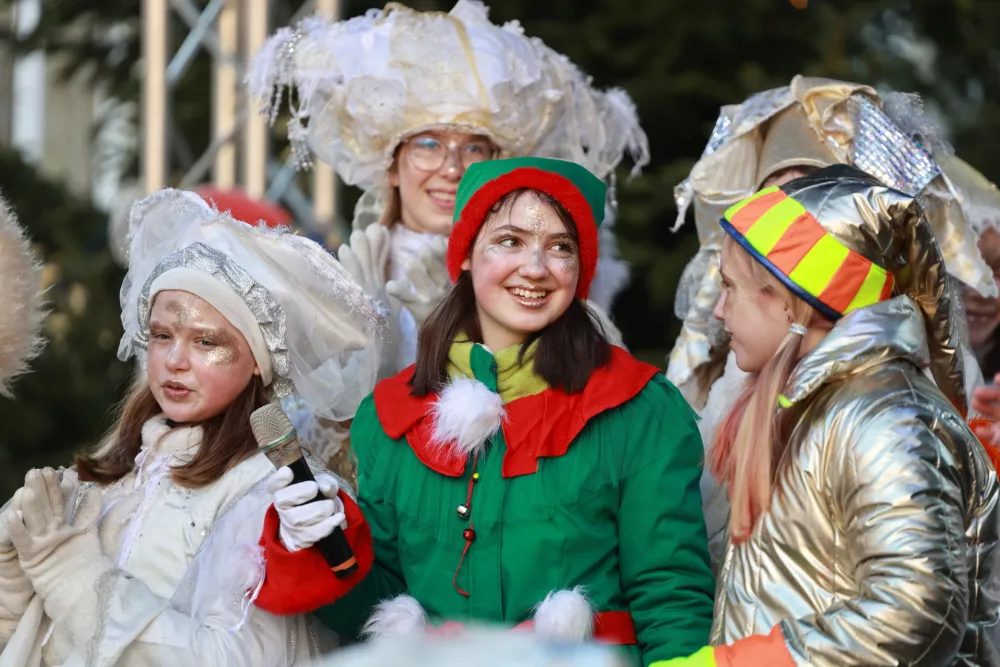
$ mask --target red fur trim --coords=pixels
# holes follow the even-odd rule
[[[576,223],[580,245],[580,275],[576,294],[577,298],[586,299],[596,268],[598,252],[598,230],[593,213],[586,199],[570,180],[560,175],[535,168],[522,167],[514,170],[489,182],[473,194],[463,208],[459,219],[454,226],[449,241],[447,256],[447,267],[452,280],[456,281],[461,273],[461,267],[491,207],[505,194],[521,188],[529,188],[541,191],[559,201]]]
[[[659,371],[656,367],[639,361],[620,348],[613,347],[610,363],[594,372],[584,390],[573,395],[551,388],[532,396],[521,398],[506,405],[507,417],[502,425],[507,448],[502,467],[502,475],[507,478],[536,473],[539,458],[562,456],[590,420],[602,412],[619,406],[636,396]],[[394,440],[404,436],[416,457],[427,467],[443,475],[457,478],[464,474],[467,458],[447,448],[432,443],[433,423],[429,413],[436,396],[420,399],[410,396],[410,387],[401,377],[405,372],[379,384],[375,393],[376,412],[384,431]]]
[[[358,562],[358,571],[343,579],[337,579],[319,551],[315,547],[291,553],[282,544],[278,535],[280,520],[273,505],[268,508],[260,544],[263,548],[266,565],[265,581],[256,601],[257,606],[273,614],[284,615],[307,613],[338,600],[355,587],[371,570],[374,560],[371,532],[356,502],[341,490],[338,494],[344,505],[348,527],[345,534]]]

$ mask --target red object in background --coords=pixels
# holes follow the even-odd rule
[[[211,205],[215,206],[220,211],[229,211],[233,218],[254,225],[259,221],[263,221],[270,227],[290,226],[294,220],[291,214],[278,204],[269,201],[252,199],[246,192],[239,189],[222,190],[210,185],[196,187],[194,191]]]
[[[982,417],[975,417],[968,421],[969,426],[977,436],[987,453],[996,470],[1000,471],[1000,450],[996,446],[980,437],[977,430],[982,427],[988,427],[993,423],[992,420]]]

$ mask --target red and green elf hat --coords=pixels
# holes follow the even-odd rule
[[[558,201],[570,215],[577,227],[580,250],[580,274],[576,297],[586,298],[596,268],[598,253],[598,227],[603,220],[606,194],[606,184],[585,168],[573,162],[540,157],[520,157],[476,163],[468,168],[459,184],[456,196],[453,231],[449,240],[447,256],[447,266],[452,281],[457,280],[461,272],[461,265],[466,258],[480,228],[491,208],[500,198],[513,191],[525,188],[543,192]]]

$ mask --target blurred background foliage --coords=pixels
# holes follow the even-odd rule
[[[682,268],[698,246],[692,224],[672,234],[676,213],[671,192],[701,153],[722,104],[738,103],[754,92],[786,84],[797,73],[864,82],[879,89],[920,92],[931,115],[943,121],[957,153],[994,180],[1000,177],[992,156],[1000,152],[1000,52],[994,42],[1000,23],[1000,3],[992,0],[596,0],[505,0],[492,3],[491,16],[495,22],[518,20],[528,32],[569,57],[602,87],[619,86],[631,93],[651,142],[652,162],[640,176],[630,180],[624,167],[618,177],[620,212],[616,228],[623,256],[633,265],[632,284],[618,299],[614,314],[632,351],[662,368],[680,325],[673,313],[673,296]],[[106,216],[59,184],[40,177],[13,152],[0,154],[0,186],[46,258],[54,309],[48,326],[51,342],[32,373],[15,384],[17,399],[0,401],[0,416],[7,426],[0,437],[0,496],[13,489],[27,466],[69,462],[69,452],[95,442],[112,421],[112,409],[125,386],[131,369],[115,359],[120,329],[117,294],[122,274],[107,251]],[[121,99],[139,101],[140,85],[139,0],[45,0],[41,23],[33,34],[18,41],[9,33],[1,36],[11,47],[65,55],[64,77],[83,77]],[[202,52],[174,88],[176,139],[171,145],[178,170],[186,168],[210,143],[210,59]],[[297,1],[274,0],[272,26],[285,25],[301,6]],[[382,3],[344,0],[344,16],[359,14]],[[424,0],[407,3],[418,9],[450,10],[452,0]],[[356,193],[344,192],[341,215],[349,219]],[[273,149],[286,152],[279,121]],[[175,50],[185,33],[175,30]]]

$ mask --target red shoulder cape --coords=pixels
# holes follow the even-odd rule
[[[507,478],[532,474],[537,471],[539,458],[562,456],[567,452],[573,440],[592,418],[605,411],[621,405],[636,396],[658,371],[656,367],[639,361],[621,348],[613,347],[610,363],[595,371],[582,393],[570,394],[551,388],[534,395],[518,399],[506,405],[507,415],[502,427],[507,448],[502,467],[502,475]],[[467,458],[445,447],[431,445],[433,422],[430,413],[437,396],[416,397],[411,395],[409,382],[414,372],[413,365],[395,376],[379,383],[374,390],[375,411],[383,429],[389,437],[396,439],[404,437],[422,464],[443,475],[457,477],[464,474]]]

